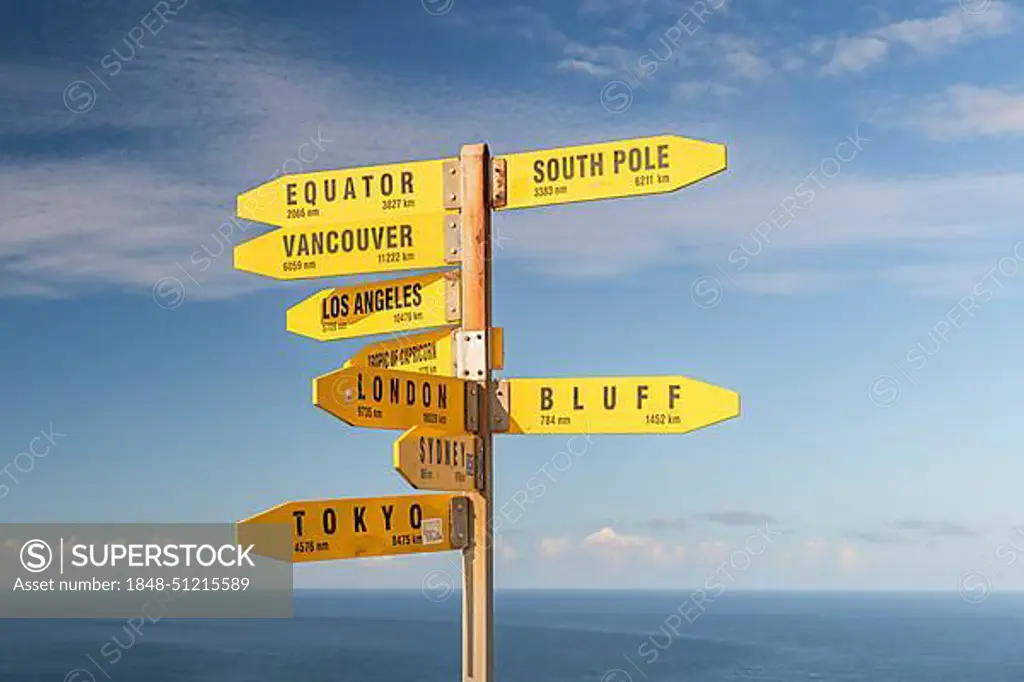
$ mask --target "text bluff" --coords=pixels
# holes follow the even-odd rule
[[[338,530],[338,509],[331,507],[325,507],[320,515],[320,525],[324,534],[333,536]],[[365,505],[353,505],[351,509],[352,523],[352,533],[365,533],[369,532],[366,515],[369,507]],[[385,533],[393,530],[395,505],[391,504],[379,505],[379,516],[371,515],[370,521],[379,518],[383,524]],[[418,530],[422,527],[423,513],[421,505],[413,502],[408,509],[408,525],[414,530]],[[303,537],[306,526],[306,511],[300,509],[292,512],[295,523],[295,529],[297,537]],[[342,512],[346,511],[345,507],[339,507]]]
[[[538,395],[540,411],[556,410],[555,388],[547,386],[540,386]],[[618,401],[618,387],[614,385],[604,385],[601,406],[606,410],[614,410],[620,405]],[[650,399],[650,387],[646,385],[637,385],[635,393],[635,400],[633,404],[637,410],[643,409],[646,401]],[[674,409],[677,403],[681,398],[681,387],[678,383],[666,386],[666,394],[669,410]],[[571,402],[573,410],[583,410],[587,408],[583,401],[580,386],[573,386],[571,392]],[[564,404],[559,401],[558,408],[565,408]],[[628,406],[628,402],[622,404]]]

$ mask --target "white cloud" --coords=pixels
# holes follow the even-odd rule
[[[837,552],[839,566],[842,571],[851,571],[859,568],[861,562],[859,554],[855,547],[847,542],[844,541],[840,543]]]
[[[505,544],[500,549],[500,555],[502,559],[509,562],[514,561],[519,558],[520,554],[515,548],[510,545]]]
[[[835,74],[845,72],[858,72],[863,71],[883,61],[888,54],[889,46],[887,42],[877,37],[868,36],[855,38],[842,38],[837,41],[833,55],[830,60],[822,69],[823,74]]]
[[[542,556],[552,558],[563,555],[569,547],[569,539],[564,537],[549,537],[540,539],[540,548]]]
[[[718,83],[699,81],[680,82],[671,87],[672,96],[679,100],[688,102],[702,99],[708,96],[723,98],[742,95],[741,91],[735,87]]]
[[[562,60],[556,64],[556,68],[561,71],[579,72],[593,76],[609,76],[616,72],[614,69],[582,59],[574,58],[568,58]]]
[[[886,25],[857,36],[842,37],[834,41],[831,59],[822,69],[823,74],[832,75],[845,72],[859,72],[881,63],[891,54],[891,48],[895,46],[903,47],[917,53],[933,55],[947,49],[981,39],[1008,33],[1016,17],[1016,11],[1007,3],[1000,0],[995,0],[981,13],[968,13],[956,4],[940,15],[931,18],[904,20]],[[818,41],[807,46],[810,53],[822,53],[827,42]]]
[[[583,546],[600,552],[601,556],[619,564],[629,561],[639,561],[661,566],[679,564],[685,559],[685,548],[681,545],[667,544],[653,537],[636,535],[620,534],[611,527],[605,527],[583,539]]]
[[[918,107],[910,115],[907,122],[920,129],[933,138],[941,140],[979,136],[1024,135],[1024,92],[979,87],[967,84],[952,85],[938,96]]]

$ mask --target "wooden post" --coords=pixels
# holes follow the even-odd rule
[[[490,536],[493,516],[493,441],[491,417],[491,385],[492,373],[490,347],[491,309],[491,210],[488,192],[489,152],[486,144],[464,145],[460,151],[462,236],[462,328],[464,332],[480,332],[483,336],[483,354],[475,354],[483,376],[466,377],[478,382],[479,410],[478,422],[481,445],[480,479],[483,489],[469,494],[472,504],[472,524],[470,541],[463,553],[463,682],[493,682],[493,542]]]

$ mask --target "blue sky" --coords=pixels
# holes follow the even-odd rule
[[[231,522],[287,500],[411,493],[389,462],[394,433],[352,429],[309,404],[309,380],[342,364],[363,342],[319,343],[285,333],[285,309],[328,282],[280,283],[231,270],[230,246],[269,228],[231,220],[236,194],[280,173],[453,156],[464,142],[487,141],[495,154],[670,132],[728,144],[730,170],[672,195],[497,214],[495,322],[506,328],[506,376],[681,374],[735,389],[743,397],[743,418],[686,436],[580,440],[565,472],[565,437],[502,437],[498,439],[496,500],[504,509],[496,581],[504,587],[688,587],[702,584],[726,562],[737,588],[964,588],[963,575],[980,570],[966,590],[1024,588],[1020,502],[1020,292],[1024,86],[1020,74],[1024,8],[998,0],[820,3],[773,0],[591,0],[521,4],[434,0],[383,3],[97,2],[81,7],[47,0],[4,5],[0,17],[0,281],[1,354],[0,521]],[[418,587],[431,570],[457,573],[452,554],[298,567],[299,585]],[[522,509],[508,502],[544,470],[554,479]]]

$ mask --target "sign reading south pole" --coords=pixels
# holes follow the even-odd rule
[[[479,453],[478,438],[470,434],[450,434],[426,427],[415,427],[402,434],[393,444],[393,463],[397,471],[415,489],[451,491],[466,491],[476,489],[475,482],[479,466],[478,457]]]
[[[671,135],[656,136],[504,155],[497,158],[506,164],[507,187],[504,204],[498,203],[496,209],[513,209],[672,192],[723,171],[727,166],[725,145]]]
[[[323,222],[281,228],[262,235],[234,247],[234,269],[282,280],[292,280],[442,267],[459,263],[459,215],[438,213],[430,215],[414,215],[392,220],[385,216],[380,219],[326,226]]]
[[[468,505],[466,498],[445,494],[287,502],[241,521],[235,526],[239,544],[253,544],[253,554],[271,557],[295,563],[444,551],[462,548],[466,544],[465,521]],[[291,555],[281,556],[281,543],[272,544],[266,541],[268,524],[287,524],[292,527],[293,543]]]
[[[463,433],[466,429],[466,381],[458,378],[358,367],[346,367],[313,379],[313,404],[352,426],[385,429],[407,429],[414,426],[430,426],[449,433]]]
[[[550,378],[546,379],[510,379],[499,383],[499,397],[508,413],[508,433],[521,434],[682,434],[740,416],[740,396],[728,389],[680,376],[638,376],[629,377]]]
[[[353,221],[386,219],[417,214],[424,215],[438,214],[445,210],[445,167],[456,159],[419,161],[285,175],[238,195],[237,200],[237,217],[277,226],[342,224]]]
[[[457,270],[417,276],[322,290],[287,310],[286,327],[289,332],[322,341],[328,341],[456,324],[461,320],[459,274]]]

